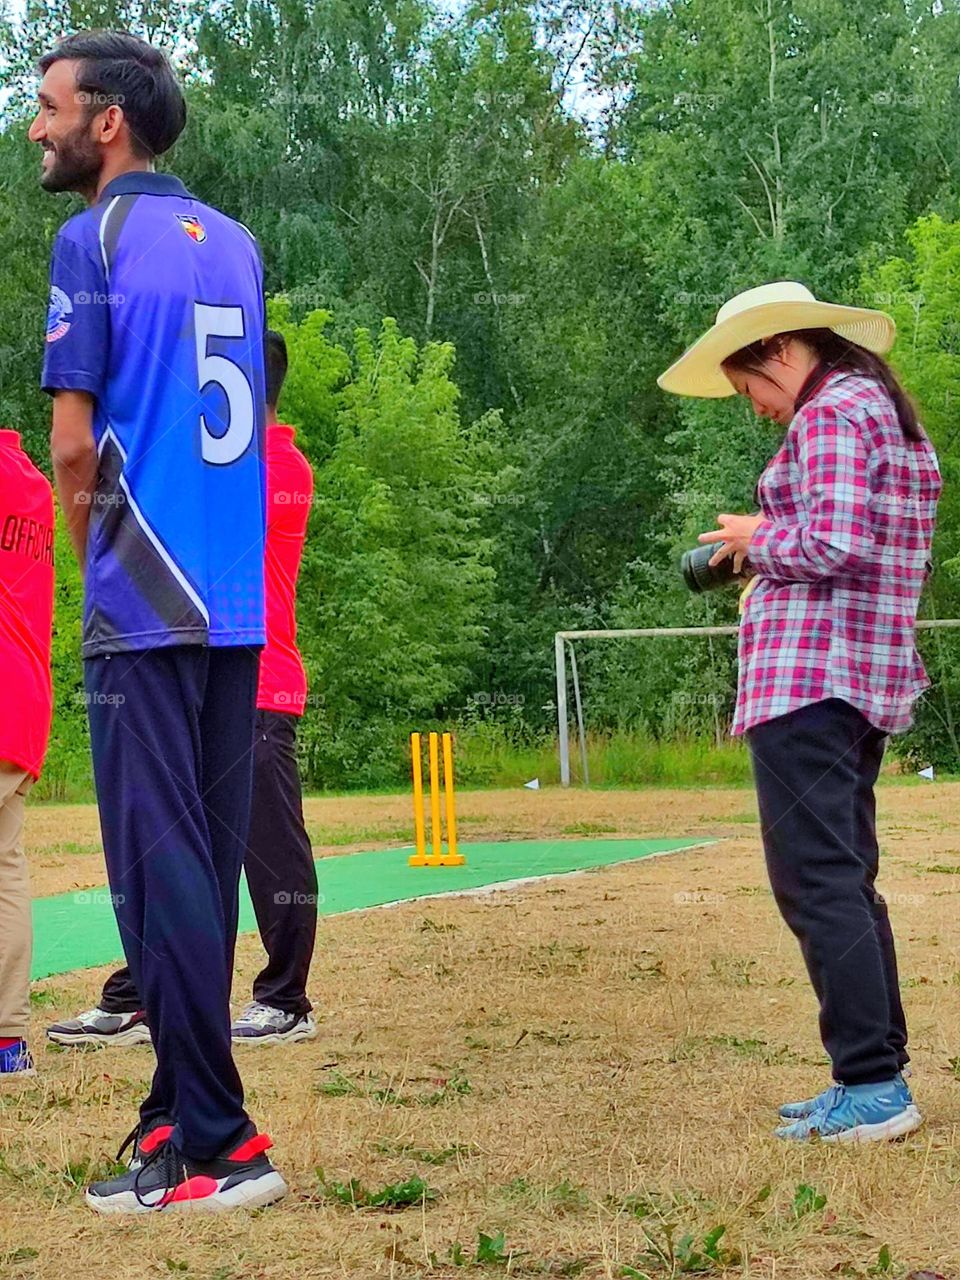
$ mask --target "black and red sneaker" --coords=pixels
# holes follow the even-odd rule
[[[160,1117],[146,1125],[140,1120],[124,1141],[117,1153],[116,1158],[117,1163],[121,1162],[127,1149],[132,1145],[133,1150],[126,1166],[131,1170],[139,1168],[147,1157],[153,1153],[160,1145],[168,1140],[173,1132],[174,1122],[168,1117]]]
[[[197,1161],[186,1156],[171,1139],[158,1143],[137,1168],[131,1168],[121,1176],[91,1185],[86,1192],[86,1203],[100,1214],[137,1214],[155,1211],[225,1212],[232,1209],[261,1207],[281,1198],[287,1193],[286,1183],[264,1153],[273,1145],[269,1135],[257,1133],[252,1123],[240,1142],[211,1160]]]

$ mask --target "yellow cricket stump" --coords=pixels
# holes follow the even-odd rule
[[[427,861],[429,866],[442,866],[442,845],[441,812],[439,778],[439,735],[432,731],[429,735],[429,768],[432,852]]]
[[[446,866],[463,865],[467,859],[458,852],[456,825],[452,734],[431,732],[428,738],[428,755],[431,822],[431,853],[426,853],[426,810],[423,780],[422,751],[422,734],[413,731],[410,738],[413,781],[415,853],[407,859],[410,866]],[[440,766],[441,742],[442,741],[444,806],[446,822],[446,852],[444,848],[441,808],[441,779]]]
[[[410,735],[413,779],[415,841],[416,853],[408,859],[410,866],[422,866],[427,865],[425,850],[425,833],[424,826],[421,736],[417,731]]]
[[[447,837],[448,852],[442,859],[442,865],[464,865],[465,857],[457,852],[457,846],[452,741],[451,733],[443,733],[444,780],[446,807]]]

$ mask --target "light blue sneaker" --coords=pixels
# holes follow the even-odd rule
[[[913,1132],[922,1124],[922,1118],[900,1076],[883,1083],[851,1086],[837,1085],[828,1090],[820,1107],[808,1116],[776,1129],[776,1136],[787,1141],[808,1141],[816,1138],[821,1141],[851,1144],[891,1140]]]
[[[16,1041],[11,1045],[0,1050],[0,1080],[12,1078],[20,1079],[36,1075],[33,1060],[28,1050],[26,1041],[21,1039]]]
[[[792,1121],[806,1118],[821,1109],[835,1086],[831,1086],[816,1096],[802,1101],[783,1104],[779,1109],[779,1115],[783,1120]],[[906,1105],[914,1105],[913,1099],[905,1080],[910,1074],[910,1068],[906,1066],[896,1078],[897,1086],[902,1092]]]

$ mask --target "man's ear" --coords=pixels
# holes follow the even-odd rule
[[[118,104],[111,103],[96,118],[95,132],[97,141],[102,144],[112,142],[120,133],[125,122],[124,112]]]

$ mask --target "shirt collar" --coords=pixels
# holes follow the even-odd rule
[[[795,401],[793,413],[795,414],[819,392],[828,381],[834,378],[843,378],[849,376],[849,371],[836,369],[821,362],[813,369],[801,388]]]
[[[12,429],[0,429],[0,445],[17,449],[21,447],[21,438],[19,433]]]
[[[178,196],[184,198],[193,198],[180,179],[171,174],[148,171],[131,171],[122,174],[111,180],[101,192],[98,203],[102,203],[115,197],[130,194],[148,194],[166,196]]]

